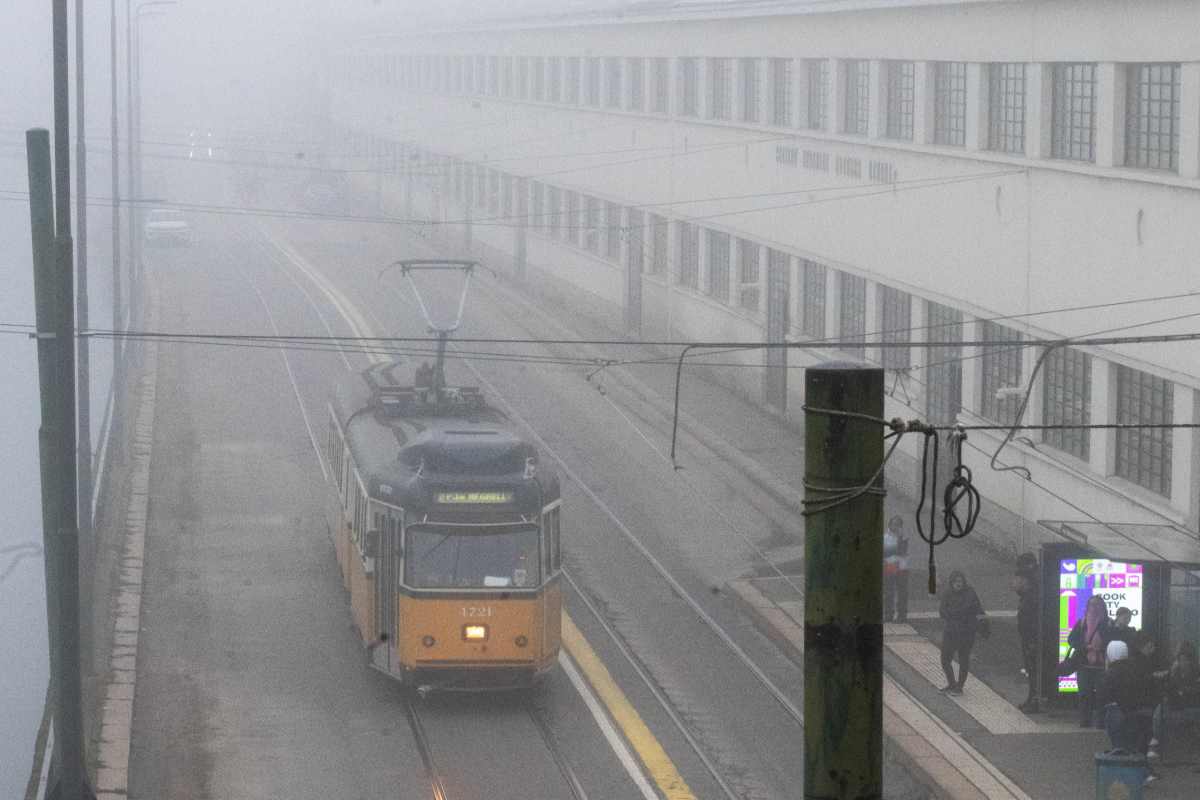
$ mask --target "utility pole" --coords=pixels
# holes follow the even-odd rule
[[[76,154],[76,209],[77,231],[76,266],[76,289],[77,295],[76,326],[78,330],[87,331],[89,327],[89,310],[87,266],[87,200],[85,121],[85,100],[83,0],[75,0]],[[90,346],[88,336],[77,337],[78,432],[77,455],[79,535],[85,575],[90,575],[94,546],[92,527],[92,455],[90,421]],[[85,598],[89,595],[84,588],[89,582],[81,582],[81,597]],[[86,652],[90,652],[89,636],[83,637]]]
[[[805,463],[805,503],[807,511],[805,539],[805,654],[804,792],[806,800],[876,800],[882,797],[882,639],[883,427],[867,420],[844,416],[840,412],[883,418],[883,369],[855,363],[833,362],[806,370]]]
[[[113,298],[112,302],[113,356],[113,391],[114,406],[112,410],[112,418],[117,420],[119,408],[116,404],[122,384],[122,342],[120,335],[123,326],[121,288],[121,252],[119,155],[118,66],[117,0],[111,0],[110,29],[110,88],[111,190],[113,200],[111,212]]]

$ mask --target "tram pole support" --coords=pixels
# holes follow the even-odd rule
[[[877,492],[872,490],[840,503],[834,503],[838,492],[857,490],[873,478],[884,455],[882,428],[867,421],[836,415],[840,411],[883,417],[883,370],[858,363],[832,362],[806,370],[805,459],[805,498],[807,510],[805,541],[805,653],[804,797],[808,800],[874,800],[882,797],[882,556],[883,520],[882,471],[876,481]]]

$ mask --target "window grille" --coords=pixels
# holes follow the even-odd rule
[[[698,84],[699,70],[698,59],[691,57],[678,59],[679,79],[679,114],[683,116],[698,116]]]
[[[523,56],[517,58],[517,89],[516,93],[518,98],[524,100],[529,99],[530,94],[529,73],[530,71],[529,58]]]
[[[1094,161],[1096,90],[1096,65],[1092,63],[1058,63],[1053,65],[1052,140],[1052,156],[1056,158],[1085,161]]]
[[[737,270],[739,288],[738,297],[738,305],[742,308],[755,312],[760,312],[761,291],[760,284],[760,260],[759,246],[752,241],[738,238],[738,272]]]
[[[1043,390],[1043,423],[1051,425],[1061,425],[1065,424],[1086,425],[1090,423],[1091,377],[1091,356],[1072,348],[1056,348],[1049,353],[1043,366],[1044,383]],[[1086,461],[1089,457],[1090,447],[1090,432],[1082,427],[1044,431],[1043,440],[1049,445]]]
[[[581,62],[580,57],[568,57],[566,61],[566,70],[565,81],[564,102],[568,104],[580,104]]]
[[[678,226],[679,248],[679,272],[677,281],[680,286],[693,289],[698,289],[698,268],[699,228],[689,223],[679,221]]]
[[[829,62],[825,59],[808,59],[806,63],[808,82],[807,108],[808,114],[808,128],[818,130],[824,130],[828,125]]]
[[[937,62],[934,67],[934,142],[939,145],[958,146],[965,146],[966,100],[966,64],[962,62]]]
[[[502,92],[504,97],[509,98],[513,97],[514,93],[514,70],[513,57],[509,56],[504,56],[503,61]]]
[[[861,344],[857,345],[852,343],[864,341],[866,321],[866,282],[865,278],[847,273],[841,271],[839,280],[840,300],[840,313],[839,338],[847,343],[840,346],[842,350],[861,358],[865,355],[865,349]]]
[[[1117,429],[1116,444],[1116,474],[1121,477],[1163,496],[1170,497],[1172,489],[1172,430],[1163,428]],[[1117,365],[1117,423],[1122,424],[1171,424],[1173,420],[1173,384],[1166,380],[1135,369]]]
[[[709,58],[708,62],[709,94],[709,119],[730,119],[731,115],[732,74],[730,59],[720,58]]]
[[[887,96],[886,129],[885,134],[887,138],[906,141],[911,141],[913,137],[915,90],[915,63],[910,61],[887,61],[886,66],[886,86]]]
[[[606,61],[606,76],[607,80],[606,93],[606,107],[617,109],[621,108],[622,92],[622,68],[621,59],[616,57],[608,57]]]
[[[649,214],[649,220],[651,252],[649,266],[649,272],[653,274],[667,274],[669,264],[669,223],[664,217],[654,214]]]
[[[631,274],[637,275],[642,273],[645,269],[645,245],[646,241],[645,212],[631,208],[628,212],[628,235],[629,240],[628,259]]]
[[[501,174],[501,215],[507,219],[511,218],[513,210],[513,179],[511,175],[507,174]]]
[[[1025,109],[1026,87],[1025,63],[991,63],[988,70],[989,76],[989,134],[988,143],[989,149],[1001,152],[1020,154],[1025,153]]]
[[[730,237],[727,233],[707,229],[708,261],[707,284],[706,288],[709,295],[724,302],[728,302],[729,296]]]
[[[487,75],[488,85],[488,94],[492,96],[499,96],[500,75],[501,73],[500,66],[500,58],[497,56],[488,56],[488,63]]]
[[[835,159],[835,174],[842,177],[861,178],[862,174],[862,163],[861,159],[847,156],[837,156]]]
[[[573,245],[578,246],[580,242],[580,212],[579,195],[573,191],[565,191],[565,218],[563,226],[563,234],[565,241]]]
[[[586,70],[585,78],[586,104],[593,107],[599,107],[601,103],[601,59],[597,57],[588,57],[585,64]]]
[[[585,195],[583,199],[584,218],[583,237],[584,247],[591,252],[599,254],[600,234],[600,201]]]
[[[621,222],[621,208],[618,204],[607,202],[606,207],[605,233],[606,249],[606,257],[612,262],[620,263],[622,231]]]
[[[891,162],[877,161],[873,160],[868,162],[868,177],[872,182],[888,184],[896,182],[898,173],[895,165]]]
[[[801,162],[805,169],[818,171],[829,172],[830,168],[830,157],[829,153],[804,149],[802,153]]]
[[[845,133],[863,135],[868,134],[869,108],[869,63],[864,60],[846,60],[845,65],[845,116],[843,129]]]
[[[747,122],[759,122],[760,83],[759,62],[756,58],[740,58],[739,63],[739,72],[741,95],[741,102],[740,119]]]
[[[797,166],[799,161],[799,149],[792,146],[776,145],[776,163],[788,166]]]
[[[785,58],[771,58],[772,124],[781,127],[792,127],[792,60]]]
[[[545,57],[534,57],[532,60],[532,78],[533,86],[532,95],[534,100],[538,102],[546,102],[546,89],[545,80],[546,76]]]
[[[558,187],[550,186],[547,189],[547,230],[549,235],[555,238],[559,238],[561,233],[562,225],[562,209],[560,191]]]
[[[961,410],[962,386],[962,348],[960,343],[948,346],[926,347],[925,371],[927,414],[933,424],[949,424],[955,422]],[[927,340],[943,342],[961,342],[963,337],[963,317],[959,310],[927,300],[926,308]]]
[[[1179,63],[1160,63],[1156,64],[1128,64],[1126,118],[1126,140],[1125,165],[1132,167],[1178,171],[1180,124],[1180,81],[1181,69]]]
[[[981,325],[981,338],[990,341],[1012,342],[1013,345],[994,345],[981,347],[982,395],[980,413],[984,417],[1006,425],[1014,423],[1024,389],[1022,373],[1023,352],[1020,346],[1021,334],[1014,329],[985,320]]]
[[[545,186],[540,182],[532,181],[531,226],[534,230],[541,231],[545,225]]]
[[[488,180],[489,188],[487,201],[488,205],[488,212],[494,216],[500,213],[500,197],[501,187],[500,174],[494,170],[488,170]]]
[[[551,103],[562,103],[562,57],[553,56],[548,58],[547,101]]]
[[[669,94],[670,90],[669,67],[669,58],[653,58],[653,65],[653,112],[665,114],[669,109]]]
[[[474,168],[475,182],[474,192],[476,205],[482,209],[486,209],[487,203],[487,169],[478,165]]]
[[[628,65],[629,87],[629,96],[628,108],[632,111],[640,112],[645,110],[645,99],[644,95],[645,81],[645,58],[630,58]]]
[[[878,285],[881,338],[883,342],[899,342],[908,341],[911,337],[911,316],[912,298],[910,294],[885,285]],[[880,362],[885,369],[906,370],[911,364],[910,347],[893,347],[881,349]]]
[[[826,298],[827,268],[823,265],[803,258],[800,263],[801,299],[801,332],[807,337],[813,339],[822,339],[826,337]]]

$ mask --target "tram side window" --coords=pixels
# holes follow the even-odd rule
[[[560,509],[556,507],[546,515],[546,556],[547,562],[546,569],[547,575],[561,567],[560,540]]]

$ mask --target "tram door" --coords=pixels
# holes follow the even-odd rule
[[[788,313],[790,286],[790,257],[785,253],[769,250],[768,255],[766,317],[766,342],[779,343],[784,341],[789,325]],[[782,412],[787,408],[787,376],[788,350],[782,346],[764,349],[764,366],[763,393],[765,403]]]
[[[397,587],[400,579],[401,559],[400,534],[400,512],[393,509],[384,509],[382,514],[375,514],[379,532],[378,552],[375,561],[375,583],[376,595],[375,602],[377,629],[379,636],[387,635],[387,645],[376,649],[388,654],[386,667],[391,670],[396,664],[391,655],[399,644],[396,627]]]

